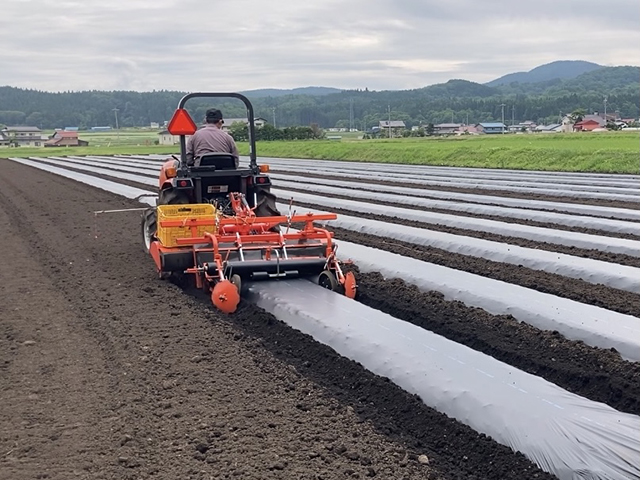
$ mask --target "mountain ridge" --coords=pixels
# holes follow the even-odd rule
[[[515,72],[504,75],[484,84],[490,87],[494,87],[514,83],[536,83],[559,79],[563,80],[575,78],[585,73],[605,67],[596,63],[579,60],[560,60],[538,66],[526,72]]]
[[[483,92],[478,96],[487,96],[497,93],[496,88],[517,84],[547,84],[543,87],[550,87],[562,83],[562,81],[574,79],[584,74],[602,69],[613,68],[582,60],[560,60],[537,66],[526,72],[512,72],[485,83],[480,83],[462,79],[451,79],[446,82],[429,85],[411,90],[412,91],[430,90],[434,92],[439,91],[444,94],[454,86],[459,88],[464,85],[469,94]],[[352,90],[333,87],[315,86],[307,86],[288,89],[271,88],[248,90],[240,92],[251,98],[279,97],[290,95],[324,96]],[[391,92],[401,92],[405,90],[387,90]]]
[[[332,87],[312,86],[308,86],[306,87],[298,87],[290,89],[267,88],[242,91],[241,93],[250,98],[277,97],[289,95],[300,95],[321,96],[341,92],[342,89]]]

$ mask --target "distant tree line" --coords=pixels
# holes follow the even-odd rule
[[[308,127],[304,126],[296,126],[286,127],[279,129],[268,123],[263,126],[255,129],[256,141],[263,141],[288,140],[301,140],[318,139],[324,137],[324,132],[316,123]],[[244,123],[236,122],[230,126],[229,131],[236,141],[248,141],[248,126]]]
[[[350,90],[327,95],[292,95],[252,98],[256,116],[264,118],[285,135],[285,127],[316,125],[320,128],[339,127],[367,130],[384,120],[403,120],[408,127],[433,123],[474,123],[502,120],[502,103],[505,122],[531,120],[540,123],[553,123],[566,114],[582,108],[588,113],[603,111],[605,95],[608,113],[618,112],[624,118],[638,118],[640,114],[640,69],[636,67],[610,67],[589,72],[574,79],[525,84],[514,83],[497,87],[490,87],[462,80],[452,80],[446,83],[413,90],[387,91]],[[119,127],[142,127],[154,122],[162,123],[170,119],[184,92],[168,91],[139,92],[125,91],[92,91],[53,93],[9,87],[0,87],[0,124],[37,126],[43,129],[70,127],[114,126],[117,114]],[[201,122],[208,107],[215,106],[221,109],[227,118],[246,117],[246,110],[240,101],[232,100],[213,102],[195,99],[186,104],[195,121]],[[273,130],[269,135],[281,135]]]

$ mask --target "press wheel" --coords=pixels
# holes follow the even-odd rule
[[[318,280],[318,284],[322,287],[334,291],[338,291],[340,286],[338,281],[334,273],[329,270],[325,270],[320,273]]]
[[[237,274],[233,274],[230,278],[230,282],[237,288],[238,292],[241,297],[246,293],[246,288],[243,284],[243,282],[241,276]]]

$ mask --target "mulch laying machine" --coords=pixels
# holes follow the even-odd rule
[[[354,273],[342,271],[332,233],[316,226],[314,222],[336,219],[336,214],[280,214],[276,208],[266,165],[258,166],[255,151],[255,132],[253,106],[246,97],[237,93],[191,93],[182,98],[168,128],[169,132],[180,137],[180,158],[167,159],[160,172],[158,205],[145,211],[142,222],[142,232],[145,250],[150,253],[160,276],[164,278],[176,273],[193,275],[197,287],[210,293],[213,304],[223,312],[232,314],[235,310],[249,282],[296,277],[315,277],[321,286],[354,298],[357,288]],[[203,161],[188,166],[186,152],[186,137],[198,129],[184,107],[187,100],[194,97],[231,97],[241,100],[247,108],[250,158],[249,168],[237,168],[233,158],[226,154],[210,155]]]

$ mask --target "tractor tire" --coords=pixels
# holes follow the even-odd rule
[[[276,206],[276,196],[266,189],[262,189],[257,191],[256,195],[257,205],[254,212],[257,217],[279,216],[281,215]],[[269,230],[278,234],[280,231],[280,226],[276,225]]]
[[[161,190],[158,197],[158,205],[170,205],[185,204],[189,204],[190,202],[188,195],[185,191],[178,190],[171,188],[166,188]]]
[[[156,239],[157,225],[157,213],[155,208],[149,208],[143,212],[141,226],[142,231],[143,247],[145,253],[149,254],[151,242]],[[158,275],[161,280],[168,280],[173,278],[173,272],[160,272]]]
[[[257,200],[257,204],[255,210],[254,210],[257,217],[279,216],[281,215],[276,206],[276,196],[269,191],[270,190],[262,189],[256,193]]]
[[[149,253],[150,244],[155,238],[156,233],[157,229],[157,216],[155,208],[149,208],[143,212],[141,224],[143,244],[143,248],[146,253]]]

